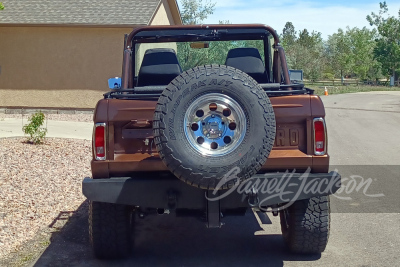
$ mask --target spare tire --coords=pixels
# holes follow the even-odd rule
[[[268,158],[275,139],[275,118],[272,106],[267,95],[257,82],[247,74],[237,69],[223,65],[207,65],[194,68],[184,72],[173,80],[163,92],[158,101],[154,116],[153,125],[154,138],[157,150],[162,160],[175,176],[193,186],[205,189],[226,189],[231,187],[234,183],[242,181],[256,174]],[[235,170],[230,179],[225,179],[227,174],[233,169]]]

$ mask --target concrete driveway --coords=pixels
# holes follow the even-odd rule
[[[193,218],[176,218],[171,215],[155,216],[137,220],[135,235],[135,249],[130,258],[122,261],[99,261],[94,258],[89,247],[86,202],[82,206],[60,233],[53,235],[51,244],[33,266],[284,266],[398,266],[400,261],[400,203],[399,198],[400,182],[400,92],[377,92],[327,96],[322,98],[326,107],[329,136],[329,149],[332,161],[332,168],[337,168],[343,176],[357,175],[373,179],[367,195],[384,193],[384,197],[367,197],[362,190],[346,195],[351,200],[343,200],[332,196],[331,234],[328,246],[325,252],[316,256],[306,256],[289,254],[285,251],[280,229],[279,218],[270,215],[261,222],[250,212],[245,217],[224,218],[225,226],[221,229],[206,230],[204,223]]]
[[[68,138],[81,139],[92,140],[92,135],[93,123],[83,122],[63,121],[59,121],[47,120],[47,127],[48,131],[45,137],[53,137]],[[27,124],[27,119],[21,120],[23,119],[7,118],[2,118],[0,121],[0,138],[5,137],[24,136],[22,129],[23,125]]]

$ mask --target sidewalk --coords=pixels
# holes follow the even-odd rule
[[[45,137],[50,137],[69,138],[91,140],[92,138],[93,123],[87,122],[60,121],[59,121],[47,120],[47,127],[48,131]],[[24,119],[23,123],[21,119],[5,118],[0,120],[0,138],[9,137],[25,136],[22,130],[23,124],[25,125],[28,121]],[[43,125],[46,126],[46,124]]]

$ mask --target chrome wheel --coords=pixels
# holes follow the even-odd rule
[[[192,147],[203,155],[212,156],[222,156],[231,152],[237,148],[243,140],[246,132],[246,118],[242,108],[237,102],[230,97],[219,93],[211,93],[198,97],[189,107],[185,113],[184,120],[184,131],[187,139]]]

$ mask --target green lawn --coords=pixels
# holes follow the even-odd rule
[[[400,91],[400,87],[378,86],[370,86],[364,85],[354,86],[351,85],[347,86],[326,86],[327,90],[329,94],[336,94],[351,93],[360,92],[379,91]],[[315,90],[315,94],[320,95],[324,95],[325,87],[325,86],[315,85],[307,85],[306,83],[306,87]]]

